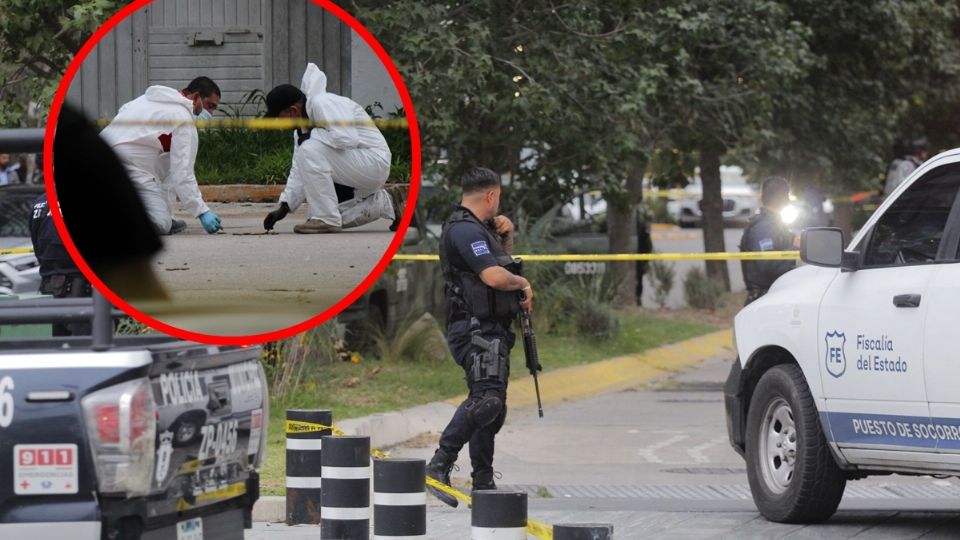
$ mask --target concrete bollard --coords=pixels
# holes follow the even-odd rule
[[[321,540],[369,540],[370,506],[370,438],[363,436],[323,436],[322,479]]]
[[[425,461],[417,459],[394,459],[388,460],[374,459],[374,540],[388,540],[392,538],[412,539],[426,537]]]
[[[330,429],[320,430],[306,426],[302,430],[286,434],[286,521],[287,525],[319,524],[321,519],[321,437],[331,434]],[[328,410],[287,410],[286,419],[293,422],[294,430],[299,422],[332,426],[332,412]]]
[[[526,528],[527,518],[527,494],[523,492],[499,490],[472,491],[472,507],[471,512],[472,540],[527,540]]]
[[[609,524],[558,524],[553,526],[553,536],[554,540],[613,540],[613,525]]]

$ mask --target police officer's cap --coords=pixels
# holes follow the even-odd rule
[[[270,118],[276,118],[283,111],[306,98],[305,94],[298,88],[289,84],[282,84],[274,88],[267,94],[266,99],[267,111],[265,117]]]

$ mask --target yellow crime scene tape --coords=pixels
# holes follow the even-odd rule
[[[27,247],[17,248],[0,249],[0,256],[4,255],[19,254],[24,254],[33,253],[33,248]]]
[[[523,254],[514,256],[526,261],[537,262],[617,262],[675,260],[794,260],[799,258],[799,251],[769,251],[759,252],[668,253],[626,254]],[[399,261],[439,261],[439,255],[421,254],[396,254],[392,259]],[[0,250],[0,255],[32,253],[33,248],[13,248]]]
[[[528,262],[615,262],[648,261],[703,260],[709,261],[726,260],[794,260],[799,258],[799,251],[768,251],[764,252],[722,252],[700,253],[656,253],[634,254],[522,254],[513,256]],[[429,254],[396,254],[392,259],[399,261],[438,261],[440,256]]]
[[[286,420],[285,427],[286,433],[290,434],[316,432],[327,430],[336,435],[341,436],[348,434],[335,426],[303,421]],[[527,523],[527,533],[541,540],[553,540],[553,533],[552,526],[534,519],[528,518]],[[424,478],[428,485],[449,495],[468,505],[472,505],[472,497],[458,490],[444,484],[428,476]],[[378,458],[386,460],[391,459],[388,455],[377,449],[371,449],[371,454]]]
[[[366,127],[375,126],[382,129],[405,129],[410,126],[406,119],[335,120],[316,121],[304,118],[217,118],[206,120],[179,121],[120,120],[103,118],[97,121],[97,126],[103,128],[109,125],[122,126],[153,126],[177,128],[188,125],[193,125],[200,129],[226,129],[283,130],[338,127]]]

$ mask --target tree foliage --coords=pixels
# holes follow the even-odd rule
[[[74,55],[99,25],[126,3],[122,0],[74,0],[65,2],[58,0],[0,0],[0,73],[0,126],[13,127],[25,121],[30,101],[38,104],[43,118],[58,83]]]
[[[671,183],[692,173],[691,165],[700,163],[705,187],[705,248],[723,250],[719,164],[724,160],[741,162],[753,173],[773,172],[843,192],[868,187],[883,170],[890,144],[905,124],[936,125],[936,110],[949,109],[959,118],[957,3],[940,0],[878,0],[874,2],[838,2],[834,0],[666,0],[559,3],[555,1],[438,0],[392,1],[353,0],[352,9],[385,46],[408,83],[422,126],[427,177],[454,180],[465,167],[484,163],[514,178],[507,203],[537,214],[580,189],[603,189],[610,206],[611,251],[629,251],[627,225],[639,199],[643,172]],[[956,123],[939,123],[938,140],[958,140]]]
[[[894,156],[890,152],[891,143],[901,132],[915,136],[921,135],[923,118],[918,114],[919,104],[934,103],[942,110],[948,102],[957,102],[958,40],[952,29],[957,23],[957,4],[931,0],[884,0],[872,2],[837,2],[829,0],[791,0],[783,3],[793,18],[809,30],[808,44],[815,60],[804,72],[799,84],[779,99],[770,122],[758,128],[742,153],[759,169],[777,173],[798,181],[847,190],[876,189],[887,164]],[[953,145],[960,143],[956,136],[959,132],[955,123],[948,138]]]

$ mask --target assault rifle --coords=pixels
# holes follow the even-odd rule
[[[529,310],[521,309],[519,315],[519,320],[522,333],[524,351],[526,360],[526,366],[533,378],[535,386],[535,391],[537,399],[538,411],[540,419],[544,416],[539,388],[538,375],[538,371],[542,371],[536,344],[536,339]],[[517,275],[522,275],[522,260],[518,258],[514,259]],[[519,295],[522,301],[525,297],[522,290]]]

